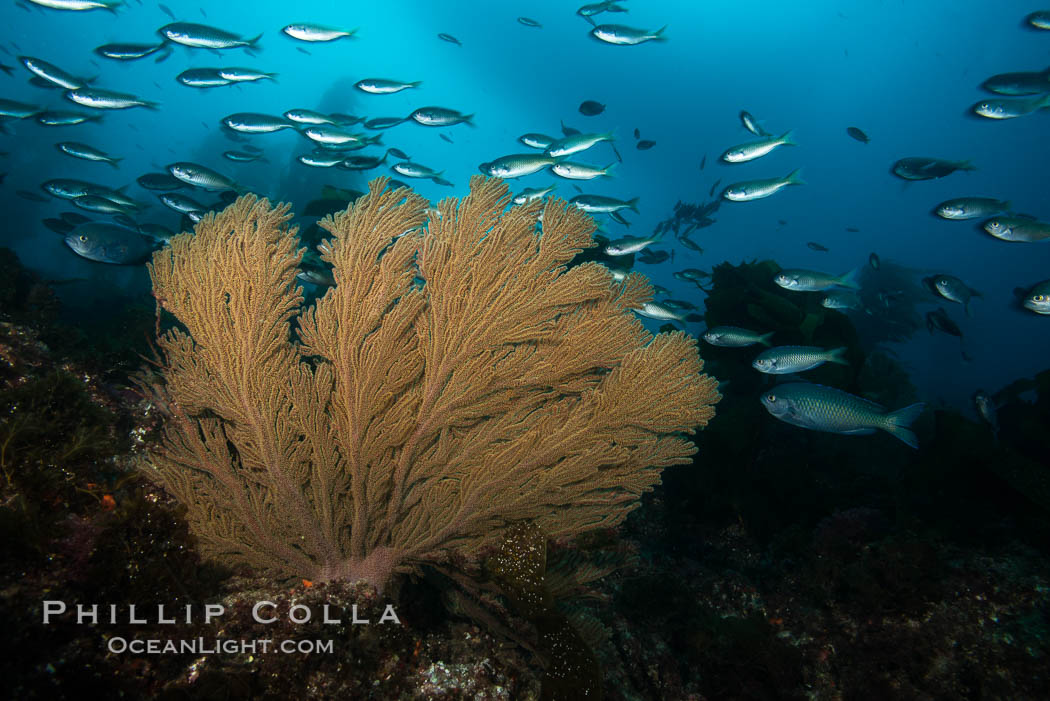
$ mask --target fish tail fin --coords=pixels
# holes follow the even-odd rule
[[[415,88],[420,86],[423,82],[424,81],[414,81],[407,84],[412,88]]]
[[[840,347],[829,351],[827,361],[829,362],[848,366],[850,364],[845,355],[847,351],[847,347]]]
[[[857,280],[860,268],[854,268],[854,269],[841,275],[836,279],[836,283],[840,286],[852,289],[860,289],[860,285]]]
[[[973,164],[971,160],[967,159],[956,164],[958,170],[973,171],[977,170],[977,167]],[[1047,96],[1050,97],[1050,95]]]
[[[607,177],[614,177],[611,171],[619,164],[615,162],[608,164],[603,170],[601,174]]]
[[[801,178],[802,171],[801,167],[793,171],[787,176],[786,180],[787,184],[792,185],[803,185],[807,183]]]
[[[602,140],[606,141],[611,143],[615,141],[615,136],[614,134],[615,130],[611,130],[601,134]]]
[[[769,332],[757,338],[758,342],[767,347],[771,347],[771,342],[770,340],[773,336],[775,332]]]
[[[123,160],[123,156],[119,158],[111,158],[107,161],[114,169],[119,169],[119,162]]]
[[[910,426],[924,410],[926,404],[920,402],[903,408],[885,415],[882,427],[883,429],[909,446],[918,449],[918,438]]]
[[[1038,103],[1038,108],[1044,108],[1050,106],[1050,94],[1043,97]]]
[[[382,134],[378,132],[375,136],[371,137],[366,137],[365,140],[369,143],[376,145],[382,145]]]
[[[148,101],[144,100],[142,106],[150,110],[154,111],[158,111],[160,107],[160,103],[153,101]]]
[[[637,207],[639,201],[639,197],[635,197],[627,202],[627,208],[638,213],[640,213]]]
[[[664,26],[654,32],[653,33],[653,40],[658,41],[667,41],[667,37],[663,34],[668,25],[664,25]]]
[[[258,43],[263,35],[261,33],[250,39],[248,39],[243,47],[246,53],[251,56],[256,56],[261,49]]]
[[[797,143],[794,139],[794,129],[788,131],[780,137],[780,141],[781,141],[783,145],[797,145]]]
[[[275,82],[278,82],[277,78],[279,74],[275,72],[271,73],[268,73],[264,74],[266,79],[269,79]]]

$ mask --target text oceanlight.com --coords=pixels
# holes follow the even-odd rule
[[[186,640],[130,639],[114,637],[107,640],[107,650],[114,654],[220,654],[268,654],[272,653],[301,654],[331,654],[334,650],[333,640],[287,640],[275,641],[270,639],[240,640],[207,639],[202,637]]]

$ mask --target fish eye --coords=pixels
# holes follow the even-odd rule
[[[86,235],[81,235],[78,237],[81,242],[87,242],[88,238]]]
[[[1047,296],[1040,294],[1038,294],[1033,297],[1033,301],[1038,302],[1042,302],[1046,300]]]
[[[772,394],[768,394],[766,398],[768,402],[775,402],[776,400],[776,396]]]

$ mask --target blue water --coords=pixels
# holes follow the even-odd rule
[[[384,132],[384,145],[398,147],[456,184],[451,189],[423,180],[411,182],[427,198],[462,195],[478,164],[504,154],[528,151],[515,140],[526,131],[560,135],[559,120],[584,131],[615,131],[622,160],[610,178],[580,184],[587,193],[642,199],[629,231],[611,223],[610,235],[647,233],[670,214],[675,201],[704,202],[713,182],[779,176],[801,166],[806,184],[757,202],[723,204],[715,225],[692,236],[706,251],[701,256],[675,243],[675,264],[636,265],[679,298],[700,301],[694,288],[671,277],[675,269],[771,257],[786,267],[809,267],[837,274],[865,264],[869,253],[919,270],[954,274],[984,293],[967,319],[957,305],[942,303],[966,334],[971,364],[961,360],[957,338],[921,332],[897,348],[924,400],[964,406],[978,386],[991,390],[1046,367],[1050,319],[1012,308],[1013,290],[1050,277],[1050,244],[1010,244],[991,238],[969,222],[945,222],[930,215],[932,206],[953,196],[978,195],[1012,200],[1018,211],[1050,219],[1047,187],[1049,113],[996,123],[965,116],[984,78],[1000,72],[1045,69],[1050,63],[1050,33],[1025,30],[1020,20],[1035,7],[1023,2],[774,2],[720,3],[627,1],[632,11],[599,19],[653,30],[667,24],[667,42],[617,48],[589,38],[590,25],[573,13],[580,2],[331,2],[166,2],[181,20],[206,23],[247,36],[263,33],[257,57],[238,49],[215,53],[178,47],[166,62],[105,60],[90,51],[102,42],[154,42],[156,29],[172,20],[154,3],[128,3],[118,12],[56,12],[9,2],[0,7],[2,63],[16,67],[13,76],[0,75],[4,97],[64,109],[78,109],[55,92],[30,86],[17,55],[40,57],[76,75],[99,76],[94,85],[158,101],[159,112],[135,109],[107,114],[101,123],[48,129],[30,120],[8,123],[10,135],[0,136],[5,178],[0,202],[8,216],[0,241],[48,278],[86,278],[101,292],[77,297],[116,315],[122,295],[148,290],[145,269],[99,265],[76,257],[40,220],[71,209],[65,202],[31,203],[14,195],[16,189],[35,191],[48,178],[71,177],[122,187],[144,201],[154,201],[133,179],[175,161],[194,161],[217,169],[259,193],[303,207],[325,183],[361,189],[367,175],[302,167],[293,158],[312,149],[305,139],[289,130],[250,139],[265,151],[270,164],[233,164],[221,152],[238,146],[221,135],[219,119],[242,110],[278,115],[294,107],[377,116],[404,116],[418,106],[440,105],[475,114],[476,127],[426,128],[409,122]],[[716,162],[722,150],[751,138],[736,118],[742,108],[754,113],[771,133],[794,130],[798,143],[749,164],[726,166]],[[200,90],[178,85],[173,77],[189,67],[245,66],[279,73],[278,81]],[[910,155],[972,160],[979,170],[908,184],[888,174],[892,162]],[[280,34],[282,25],[305,21],[361,29],[353,40],[307,45]],[[119,169],[70,159],[52,146],[62,140],[82,141],[124,158]],[[387,96],[366,95],[351,86],[365,76],[424,81],[421,88]],[[556,195],[575,196],[574,183],[540,173],[512,182],[514,190],[557,182]],[[144,218],[175,228],[180,218],[157,202]],[[601,166],[617,160],[603,143],[577,159]],[[608,105],[603,115],[585,118],[576,108],[586,98]],[[633,129],[658,143],[649,152],[634,149]],[[845,135],[851,124],[872,136],[867,146]],[[539,30],[515,22],[520,14],[544,24]],[[463,47],[438,40],[439,31],[457,36]],[[832,249],[822,254],[805,247],[814,240]]]

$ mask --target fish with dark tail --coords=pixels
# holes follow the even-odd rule
[[[592,100],[586,100],[580,104],[578,109],[580,113],[586,116],[595,116],[600,114],[604,111],[606,107],[605,105]]]
[[[924,180],[941,178],[960,170],[965,171],[972,171],[977,169],[969,160],[959,161],[950,161],[936,158],[920,157],[911,157],[897,160],[891,168],[891,174],[906,180]]]
[[[848,135],[855,140],[865,144],[870,143],[870,137],[862,130],[856,127],[851,126],[846,129]]]

